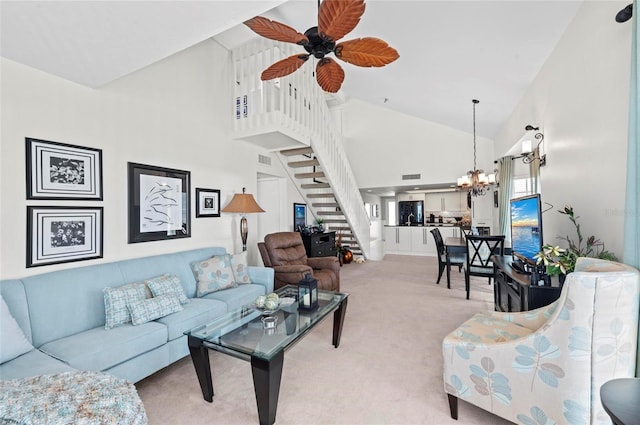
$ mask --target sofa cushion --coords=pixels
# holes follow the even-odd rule
[[[0,365],[0,379],[5,380],[24,378],[34,376],[45,374],[72,371],[76,370],[63,362],[48,355],[36,349],[32,350],[10,361]]]
[[[258,296],[266,294],[264,286],[255,284],[247,284],[245,285],[241,285],[235,288],[214,292],[205,296],[205,299],[219,300],[225,302],[229,311],[243,306],[244,305],[254,302]]]
[[[197,287],[197,296],[200,297],[207,294],[229,288],[238,286],[235,282],[229,256],[227,255],[213,257],[203,261],[192,263],[194,274],[198,282]]]
[[[74,335],[51,342],[42,346],[40,350],[56,358],[65,362],[72,367],[82,370],[102,371],[162,345],[167,342],[167,327],[157,322],[149,322],[141,325],[135,326],[128,324],[109,330],[99,327]]]
[[[158,319],[157,322],[164,324],[168,330],[168,338],[170,341],[182,336],[184,332],[210,321],[226,313],[227,311],[227,305],[223,302],[218,300],[194,298],[196,299],[191,299],[189,303],[183,306],[183,310]]]
[[[0,364],[4,363],[32,350],[34,348],[26,338],[23,332],[9,310],[4,298],[0,297]]]
[[[230,255],[230,260],[234,277],[235,282],[238,284],[247,284],[252,283],[248,272],[247,251],[244,251],[241,253]]]
[[[183,308],[177,296],[170,294],[165,294],[154,298],[139,300],[134,300],[129,303],[128,307],[131,315],[132,323],[135,326],[169,315],[169,314],[183,310]]]
[[[103,289],[105,310],[105,329],[110,329],[131,322],[131,315],[129,309],[129,304],[134,301],[143,300],[150,297],[150,293],[144,282],[138,282],[117,287],[107,287]]]
[[[166,294],[172,294],[178,298],[181,304],[185,304],[189,302],[189,299],[185,295],[183,287],[180,282],[180,280],[176,275],[170,274],[165,274],[155,278],[144,280],[154,297]]]

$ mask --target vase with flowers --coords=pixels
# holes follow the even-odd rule
[[[571,239],[568,235],[560,238],[568,243],[568,248],[563,248],[549,244],[545,244],[535,257],[538,265],[544,265],[548,275],[553,276],[559,276],[562,283],[567,274],[574,271],[576,261],[578,257],[590,257],[604,259],[612,261],[617,261],[617,257],[611,252],[606,250],[604,243],[592,235],[585,239],[582,234],[580,223],[578,223],[579,216],[576,216],[571,206],[565,206],[564,210],[558,210],[559,213],[567,216],[576,229],[577,240]]]

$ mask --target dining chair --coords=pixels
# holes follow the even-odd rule
[[[493,263],[491,260],[492,255],[503,255],[504,251],[504,245],[505,235],[480,236],[468,235],[466,239],[467,252],[465,266],[465,279],[466,299],[469,299],[470,289],[470,276],[488,277],[488,284],[491,284],[491,280],[494,275]]]
[[[447,270],[447,288],[450,288],[450,273],[451,265],[458,266],[460,272],[465,260],[465,256],[454,253],[449,254],[446,248],[441,234],[438,228],[435,228],[430,231],[434,238],[437,249],[438,257],[438,266],[439,268],[437,282],[438,285],[445,269]]]

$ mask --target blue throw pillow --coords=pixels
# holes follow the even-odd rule
[[[179,278],[175,275],[169,274],[165,274],[151,279],[145,280],[146,283],[154,297],[167,294],[171,294],[177,297],[182,305],[189,302],[189,300],[185,294]]]
[[[175,312],[183,310],[183,308],[179,300],[175,295],[168,294],[148,299],[132,301],[128,306],[131,316],[133,325],[138,325],[160,318]]]
[[[152,297],[144,282],[139,282],[116,287],[107,287],[103,289],[105,309],[105,329],[110,329],[131,322],[131,317],[128,308],[128,303],[139,300],[143,300]]]

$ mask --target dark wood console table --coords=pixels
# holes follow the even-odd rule
[[[322,233],[318,233],[307,235],[301,234],[307,257],[321,257],[336,256],[335,236],[335,232],[326,232]]]
[[[627,425],[640,424],[640,404],[638,403],[640,399],[640,378],[620,378],[609,381],[602,385],[600,392],[600,396],[602,404],[605,410],[609,415],[615,425]]]
[[[557,277],[552,277],[551,286],[543,286],[531,285],[529,274],[518,273],[512,266],[512,256],[493,256],[494,270],[494,302],[496,311],[511,312],[526,311],[542,307],[547,305],[559,298],[561,290]]]

